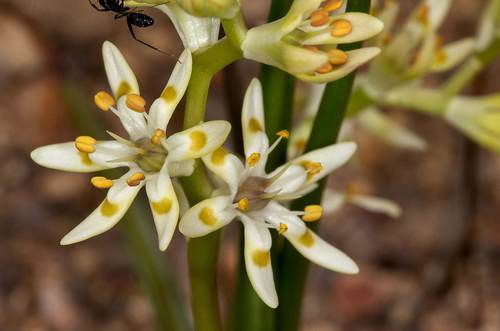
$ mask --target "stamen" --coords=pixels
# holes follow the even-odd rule
[[[307,222],[311,222],[318,221],[321,217],[323,212],[323,208],[321,206],[317,205],[309,205],[304,208],[305,215],[302,216],[302,219]]]
[[[323,9],[329,12],[335,11],[341,7],[343,3],[343,0],[329,0],[324,4]]]
[[[329,62],[333,65],[342,65],[346,63],[348,59],[348,54],[345,52],[341,50],[337,49],[333,49],[328,52],[328,54]]]
[[[322,26],[328,23],[329,19],[329,12],[325,10],[321,9],[318,9],[311,14],[311,26],[316,27]]]
[[[280,223],[279,226],[279,232],[278,230],[279,235],[282,235],[288,230],[288,226],[286,224],[282,223]]]
[[[288,139],[289,137],[289,131],[287,130],[281,130],[276,133],[276,135],[282,138]]]
[[[325,74],[330,72],[334,69],[331,63],[327,62],[315,71],[321,74]]]
[[[93,137],[87,136],[80,136],[75,139],[75,146],[80,152],[89,154],[95,152],[96,148],[95,146],[96,142],[96,141]]]
[[[252,167],[256,165],[259,161],[261,157],[261,154],[259,153],[252,153],[247,159],[247,164]]]
[[[113,185],[113,181],[105,177],[100,176],[96,176],[91,178],[91,184],[95,187],[99,189],[107,189],[112,187]]]
[[[249,202],[248,198],[243,198],[238,201],[238,209],[242,210],[243,211],[247,210],[249,206]]]
[[[108,111],[111,107],[115,107],[116,103],[113,97],[108,93],[104,91],[99,91],[94,97],[94,101],[97,107],[101,109],[103,111]]]
[[[153,135],[151,139],[151,142],[156,145],[159,145],[161,141],[162,138],[166,136],[166,132],[164,130],[160,129],[156,129],[154,134]]]
[[[145,112],[145,108],[146,102],[140,95],[136,94],[128,94],[126,98],[126,103],[127,107],[134,111],[139,113],[143,113]]]
[[[339,19],[334,21],[333,21],[331,25],[332,29],[331,30],[331,35],[334,37],[342,37],[347,35],[352,32],[352,26],[351,22],[345,19]]]
[[[313,162],[307,161],[302,164],[305,169],[306,169],[308,173],[308,177],[311,178],[321,172],[323,168],[321,163],[319,162]]]
[[[130,186],[138,186],[145,178],[145,177],[144,173],[138,172],[130,176],[127,180],[127,184]]]
[[[424,25],[427,25],[428,23],[429,16],[430,10],[429,6],[427,4],[423,4],[419,7],[417,15],[417,21]]]

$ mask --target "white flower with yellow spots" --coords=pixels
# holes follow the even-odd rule
[[[215,197],[202,201],[188,210],[181,220],[179,230],[188,237],[200,237],[220,228],[237,218],[243,223],[245,239],[245,263],[249,278],[256,292],[267,305],[274,308],[278,305],[271,264],[270,251],[272,243],[269,229],[274,229],[287,238],[305,257],[318,264],[332,270],[351,274],[358,273],[358,267],[350,258],[320,238],[305,226],[305,222],[316,221],[322,216],[322,208],[317,205],[307,206],[304,211],[292,211],[281,204],[302,196],[315,189],[318,181],[343,164],[351,157],[357,146],[353,143],[343,143],[333,145],[313,151],[291,161],[268,174],[265,170],[266,161],[269,154],[282,139],[288,137],[288,132],[284,131],[277,132],[279,137],[271,147],[265,132],[261,82],[254,78],[247,91],[242,112],[242,120],[244,147],[246,158],[245,165],[237,157],[220,148],[202,159],[206,166],[227,184]]]
[[[343,77],[379,54],[380,50],[376,47],[367,47],[346,52],[337,49],[337,44],[351,43],[365,40],[374,36],[383,30],[383,23],[376,18],[364,13],[344,13],[346,1],[340,0],[295,0],[287,14],[279,20],[250,29],[242,45],[242,49],[246,58],[277,67],[294,75],[302,80],[318,83],[332,81]]]
[[[181,56],[162,95],[150,106],[149,114],[145,112],[145,101],[140,95],[138,84],[134,74],[118,49],[110,41],[103,44],[103,54],[106,72],[114,97],[105,92],[98,92],[95,97],[96,105],[104,111],[110,111],[118,116],[129,136],[128,140],[109,132],[115,140],[107,141],[99,141],[89,136],[80,136],[73,142],[45,146],[32,151],[31,156],[36,163],[46,167],[66,171],[86,173],[121,167],[129,168],[128,172],[118,179],[113,180],[101,176],[93,177],[90,182],[97,188],[108,189],[107,196],[98,208],[61,240],[62,245],[72,244],[100,234],[110,229],[122,218],[141,188],[145,185],[159,238],[159,248],[164,251],[170,242],[178,221],[179,213],[179,203],[172,184],[171,177],[191,175],[194,165],[194,160],[210,153],[222,145],[230,130],[230,123],[223,121],[214,121],[203,123],[194,127],[167,137],[166,127],[176,107],[183,96],[191,76],[192,62],[191,53],[186,50]]]

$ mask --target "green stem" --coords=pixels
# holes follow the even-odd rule
[[[477,75],[480,72],[489,64],[497,58],[500,53],[500,38],[498,38],[490,44],[487,48],[479,52],[462,65],[456,73],[447,81],[442,90],[445,95],[450,98],[461,92]]]
[[[160,253],[156,245],[156,240],[152,231],[145,226],[144,216],[149,214],[144,203],[138,199],[130,208],[120,225],[128,249],[133,258],[136,273],[145,290],[149,296],[155,312],[157,321],[157,329],[163,331],[185,331],[190,329],[183,303],[174,275],[171,271],[168,262]],[[87,98],[81,94],[79,87],[68,82],[63,88],[63,94],[68,104],[74,122],[82,133],[91,135],[99,139],[106,139],[105,131],[100,122],[93,113],[89,112],[90,106],[87,102]]]
[[[204,237],[189,240],[188,247],[189,278],[191,289],[191,298],[195,331],[218,331],[222,330],[218,301],[218,293],[216,279],[216,271],[219,246],[220,230]],[[193,55],[193,67],[192,74],[186,94],[186,104],[184,122],[184,130],[196,125],[204,120],[209,88],[213,75],[229,64],[242,57],[241,49],[227,36],[211,47]],[[212,190],[212,184],[202,164],[198,160],[193,174],[180,180],[191,206],[210,197]],[[239,27],[241,22],[237,23],[225,23]]]
[[[297,331],[299,326],[301,308],[305,290],[305,283],[310,263],[295,250],[287,241],[284,245],[284,250],[281,257],[279,269],[279,293],[280,304],[278,308],[276,330],[283,331]],[[314,122],[311,136],[306,147],[306,152],[335,143],[343,121],[348,106],[355,74],[351,73],[347,77],[327,85],[320,107]],[[323,180],[314,192],[292,203],[292,210],[301,210],[307,205],[320,203],[323,191],[327,180]],[[370,0],[350,0],[346,11],[363,12],[368,12],[370,8]],[[344,50],[349,50],[361,47],[361,43],[339,46]],[[320,225],[316,222],[310,227],[314,229]]]
[[[260,79],[263,87],[266,131],[271,142],[276,138],[276,132],[284,129],[291,130],[294,88],[295,80],[293,76],[274,67],[263,65],[261,70]],[[240,260],[234,306],[231,316],[231,330],[238,331],[269,331],[274,329],[275,319],[275,311],[267,306],[256,294],[247,276],[243,257],[244,241],[242,228],[241,233]],[[285,140],[270,154],[267,163],[267,169],[271,170],[286,162],[286,151],[287,141]],[[272,0],[268,20],[273,21],[282,17],[288,12],[293,0]],[[280,243],[278,235],[273,231],[272,238],[274,244],[271,251],[272,263],[275,269],[275,276]]]

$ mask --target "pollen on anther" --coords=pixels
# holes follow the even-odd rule
[[[331,30],[331,35],[334,37],[342,37],[347,35],[352,32],[352,26],[351,22],[345,19],[339,19],[334,21],[333,21],[331,25],[332,29]]]
[[[144,173],[140,172],[137,172],[130,176],[127,180],[127,184],[130,186],[138,186],[145,178],[145,177]]]
[[[75,146],[80,152],[89,154],[95,152],[96,148],[95,146],[96,142],[96,141],[93,137],[87,136],[80,136],[75,139]]]
[[[302,216],[302,219],[307,222],[312,222],[317,221],[321,218],[323,213],[323,209],[321,206],[317,205],[309,205],[304,208],[305,215]]]
[[[164,130],[160,129],[156,129],[151,139],[151,142],[156,145],[159,145],[161,141],[162,138],[166,136],[166,132]]]
[[[113,97],[108,93],[104,91],[99,91],[94,97],[94,101],[97,107],[103,111],[108,111],[110,107],[114,107],[116,103]]]
[[[330,72],[334,69],[332,64],[330,62],[326,62],[323,66],[320,67],[315,71],[321,74],[325,74]]]
[[[96,176],[91,178],[91,184],[95,187],[101,189],[107,189],[112,187],[113,185],[113,181],[105,177],[101,176]]]
[[[341,50],[337,49],[333,49],[328,52],[328,54],[329,62],[333,65],[341,65],[345,64],[348,60],[348,54],[345,52]]]
[[[323,9],[329,12],[331,12],[337,10],[342,6],[343,2],[343,0],[329,0],[324,4]]]
[[[328,23],[329,19],[329,12],[325,10],[321,9],[318,9],[311,14],[311,26],[316,27],[322,26]]]
[[[243,198],[238,201],[238,209],[242,210],[243,211],[247,210],[249,206],[249,202],[248,198]]]
[[[126,103],[127,107],[136,112],[140,113],[144,113],[145,111],[146,101],[140,95],[136,94],[128,94],[126,98]]]
[[[276,135],[282,138],[288,139],[289,137],[289,131],[287,130],[281,130],[276,133]]]
[[[259,161],[261,157],[261,154],[259,153],[252,153],[247,159],[247,164],[250,166],[255,166]]]
[[[311,177],[321,172],[323,168],[321,163],[319,162],[315,162],[305,161],[302,165],[307,171],[309,176]]]

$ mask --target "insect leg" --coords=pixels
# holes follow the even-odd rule
[[[162,51],[156,47],[153,46],[137,38],[133,29],[133,21],[129,18],[131,17],[127,17],[127,23],[130,33],[135,40],[150,48],[167,55],[171,56],[171,55]]]
[[[110,11],[109,9],[103,8],[99,8],[90,0],[88,0],[90,4],[95,10],[100,11]]]

